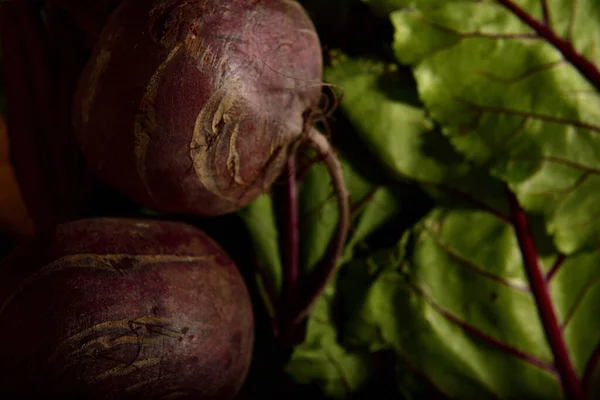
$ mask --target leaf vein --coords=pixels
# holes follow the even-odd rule
[[[585,367],[584,373],[582,379],[582,384],[584,391],[588,396],[588,398],[591,398],[591,393],[594,373],[598,364],[600,361],[600,343],[598,343],[588,361]]]
[[[553,364],[542,360],[530,354],[524,352],[506,344],[495,338],[483,332],[479,329],[453,315],[448,311],[444,309],[436,303],[433,300],[424,290],[413,284],[408,285],[418,294],[422,297],[429,306],[443,317],[455,324],[471,335],[490,345],[495,348],[508,353],[522,360],[531,365],[538,367],[551,373],[556,374],[555,368]]]
[[[600,220],[600,211],[596,211],[598,212],[586,216],[586,219],[578,222],[571,223],[567,225],[566,225],[562,228],[567,230],[572,229],[574,230],[579,228],[579,229],[587,227],[596,223]]]
[[[534,33],[497,33],[476,31],[468,32],[462,32],[450,27],[435,22],[422,16],[420,17],[423,23],[430,26],[435,29],[456,35],[459,39],[482,38],[494,40],[501,39],[537,40],[541,40],[540,36]]]
[[[352,389],[346,376],[342,366],[340,364],[326,347],[324,352],[328,362],[333,366],[336,371],[338,375],[338,379],[342,384],[344,388],[345,398],[349,398],[352,392]]]
[[[575,182],[571,187],[566,189],[562,194],[562,196],[555,201],[552,210],[552,214],[556,213],[556,212],[566,200],[569,194],[585,183],[590,176],[589,174],[585,174]]]
[[[554,276],[555,276],[566,260],[566,256],[563,254],[559,254],[556,260],[548,273],[547,272],[546,279],[547,283],[551,283],[550,282]]]
[[[567,313],[563,322],[561,326],[562,331],[566,330],[574,315],[580,307],[584,299],[593,287],[600,283],[600,276],[597,276],[596,278],[587,283],[581,292],[578,294],[576,299],[571,307]]]
[[[448,244],[439,239],[439,237],[426,225],[425,230],[438,246],[451,258],[481,275],[491,279],[505,286],[530,295],[532,293],[526,285],[522,285],[516,282],[512,282],[508,279],[497,275],[473,263],[453,250]]]
[[[576,15],[577,10],[579,5],[579,0],[572,0],[571,7],[571,12],[570,12],[568,25],[566,39],[567,41],[572,42],[573,37],[573,33]]]
[[[551,28],[552,25],[550,12],[548,7],[547,0],[540,0],[541,4],[542,11],[544,24],[548,27]]]
[[[515,140],[522,136],[526,133],[527,124],[529,120],[529,117],[524,117],[520,125],[511,133],[506,137],[505,137],[501,143],[496,144],[498,150],[504,150]]]
[[[565,64],[565,60],[561,58],[561,59],[542,64],[539,65],[525,71],[519,75],[512,77],[502,77],[494,74],[488,71],[477,71],[476,73],[485,77],[493,81],[509,84],[513,84],[524,80],[531,76],[535,75],[536,73],[550,70],[557,66]]]
[[[582,171],[588,174],[595,175],[600,174],[600,169],[588,166],[566,159],[554,156],[547,156],[539,158],[543,161],[556,164],[565,165]]]
[[[600,126],[593,124],[568,118],[556,117],[550,115],[534,113],[535,112],[514,109],[498,106],[493,106],[476,104],[458,96],[453,96],[456,100],[481,111],[490,113],[525,116],[534,119],[545,121],[562,125],[569,125],[596,133],[600,133]]]
[[[531,16],[528,12],[518,6],[511,0],[495,0],[501,5],[509,11],[516,17],[532,29],[549,44],[562,54],[565,59],[584,77],[594,86],[600,90],[600,70],[589,60],[577,51],[572,43],[561,38],[550,28]]]
[[[420,184],[427,187],[428,186],[433,187],[446,192],[449,194],[466,201],[477,207],[479,209],[486,211],[506,223],[510,223],[510,218],[505,214],[501,211],[496,209],[477,198],[471,194],[445,184],[427,181],[419,181]]]

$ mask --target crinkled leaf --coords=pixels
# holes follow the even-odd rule
[[[337,55],[334,65],[326,70],[326,80],[343,88],[343,97],[340,106],[367,145],[381,160],[389,170],[410,176],[437,181],[452,173],[459,174],[467,167],[462,161],[462,157],[454,152],[450,146],[443,147],[446,142],[443,137],[436,138],[435,144],[440,146],[440,152],[445,151],[448,161],[447,165],[441,165],[434,157],[427,157],[424,151],[414,152],[410,150],[422,148],[425,135],[435,136],[433,123],[427,118],[418,99],[416,89],[410,73],[397,67],[397,65],[369,59],[354,59],[341,55]],[[458,172],[446,170],[448,165],[456,165]]]
[[[303,269],[308,273],[323,255],[336,228],[338,217],[337,205],[329,175],[326,169],[320,162],[312,166],[300,184],[299,207]],[[400,192],[387,187],[379,186],[371,182],[357,171],[355,167],[347,158],[340,154],[346,186],[350,194],[350,201],[352,212],[353,227],[348,239],[344,256],[340,263],[350,259],[355,245],[367,237],[382,225],[396,216],[400,211]]]
[[[400,68],[396,65],[373,59],[353,59],[342,55],[338,55],[333,66],[326,71],[327,80],[342,87],[344,91],[340,107],[355,129],[368,150],[373,153],[392,178],[416,180],[427,190],[441,201],[448,201],[448,189],[460,197],[468,197],[502,213],[506,213],[506,203],[503,199],[504,188],[501,182],[493,178],[484,169],[476,168],[451,146],[447,138],[443,136],[428,117],[419,100],[415,83],[409,71]]]
[[[375,351],[391,348],[416,371],[446,395],[456,398],[560,398],[563,390],[545,331],[553,327],[547,320],[541,322],[535,300],[542,296],[539,290],[533,291],[525,278],[523,258],[506,211],[506,196],[501,180],[507,180],[523,200],[522,192],[499,169],[493,146],[489,145],[491,157],[478,158],[478,151],[486,148],[468,135],[464,138],[449,130],[453,125],[435,114],[438,93],[431,95],[432,107],[422,94],[428,112],[442,127],[451,144],[438,135],[436,146],[423,146],[437,129],[415,129],[407,116],[416,115],[406,105],[420,106],[387,94],[399,87],[405,92],[410,85],[403,86],[389,78],[394,69],[373,61],[343,59],[333,66],[332,80],[345,88],[343,110],[372,152],[379,156],[392,175],[411,178],[439,189],[437,201],[453,207],[439,208],[410,235],[405,237],[406,257],[399,256],[395,248],[387,258],[375,253],[361,264],[355,260],[340,272],[354,265],[339,284],[338,295],[348,322],[342,331],[344,347]],[[542,269],[550,286],[552,305],[563,328],[564,342],[578,378],[593,387],[598,385],[596,364],[600,356],[598,326],[592,322],[597,311],[597,268],[591,268],[597,256],[589,252],[563,256],[560,240],[547,236],[549,212],[524,201],[530,211],[545,211],[541,216],[536,212],[528,215]],[[456,45],[448,32],[427,32],[415,26],[410,37],[414,54],[407,52],[402,56],[427,58],[429,54],[445,53],[443,47]],[[481,99],[486,99],[487,87],[474,84],[470,77],[452,66],[455,61],[461,66],[478,65],[465,52],[436,66],[453,72],[444,75],[444,84],[476,93]],[[446,15],[462,28],[480,24],[483,17],[465,21],[465,9]],[[428,10],[421,13],[435,13],[450,7],[441,2],[418,3]],[[589,214],[584,200],[594,201],[591,188],[572,208]],[[485,126],[492,132],[512,126],[508,117]],[[449,121],[462,120],[458,109],[445,109]],[[488,2],[460,2],[467,7],[486,7]],[[564,180],[564,174],[546,176],[552,182]],[[448,203],[446,199],[458,193],[459,200]],[[514,58],[526,58],[526,52],[516,52]],[[520,62],[504,54],[510,65]],[[469,141],[469,146],[459,146],[461,140]],[[405,11],[403,15],[412,16],[417,13]],[[383,84],[375,80],[387,76]],[[492,24],[499,22],[488,15]],[[580,144],[573,144],[575,154]],[[498,139],[496,146],[506,144]],[[484,39],[503,42],[497,38]],[[489,188],[495,188],[490,197]]]
[[[363,139],[394,176],[415,179],[428,183],[450,184],[470,192],[478,188],[467,178],[472,175],[471,166],[449,146],[445,138],[434,131],[416,98],[416,91],[410,77],[404,76],[404,84],[394,91],[395,85],[403,82],[394,66],[371,60],[354,60],[343,57],[337,59],[336,65],[327,71],[326,76],[329,81],[344,87],[344,96],[341,107]],[[300,382],[318,383],[328,395],[339,397],[349,391],[353,393],[373,378],[367,369],[364,376],[355,376],[349,384],[341,385],[344,376],[357,368],[367,368],[385,347],[375,345],[359,351],[344,347],[336,341],[336,325],[330,318],[331,309],[324,309],[327,300],[319,299],[317,308],[310,315],[307,341],[295,349],[288,371]],[[303,229],[303,249],[305,253],[305,268],[310,267],[322,254],[335,226],[337,212],[329,178],[321,165],[314,165],[302,184],[301,197]],[[345,177],[351,193],[351,201],[355,208],[362,205],[354,214],[354,223],[344,260],[356,265],[352,260],[352,248],[388,220],[399,207],[399,196],[386,187],[376,187],[352,168],[348,160],[343,159]],[[365,276],[354,280],[356,285],[345,303],[365,301],[365,284],[375,278]],[[391,378],[397,382],[398,395],[404,391],[410,374]],[[398,371],[410,371],[410,366],[395,358]],[[370,261],[364,272],[376,273],[377,266]],[[480,180],[493,188],[496,184],[488,184],[481,173]],[[496,205],[492,196],[489,203]],[[326,319],[322,313],[329,313]]]
[[[586,383],[595,382],[600,328],[594,324],[598,301],[596,255],[584,247],[594,245],[594,214],[590,212],[594,192],[593,163],[596,141],[589,132],[588,118],[596,118],[595,98],[588,93],[592,86],[567,63],[555,62],[556,49],[533,35],[531,28],[493,1],[368,1],[383,11],[396,4],[399,11],[392,15],[396,28],[396,51],[400,61],[412,64],[419,91],[403,69],[377,60],[335,59],[326,79],[345,88],[342,110],[372,154],[377,156],[392,178],[416,180],[434,195],[440,206],[396,247],[347,264],[341,269],[336,294],[336,322],[329,304],[323,326],[315,323],[320,315],[316,308],[311,316],[307,344],[297,347],[290,368],[301,381],[319,382],[332,397],[356,391],[376,374],[366,357],[363,364],[350,356],[388,352],[397,356],[398,384],[402,385],[412,373],[451,398],[561,398],[562,388],[545,331],[551,324],[541,322],[534,298],[541,294],[529,288],[513,228],[509,222],[503,181],[507,181],[527,208],[541,264],[575,372]],[[577,49],[588,56],[598,34],[595,21],[586,37],[581,20],[598,18],[592,2],[579,1],[572,17],[566,1],[551,3],[551,21],[563,38],[571,36]],[[541,1],[519,2],[537,18],[542,19]],[[563,151],[568,163],[551,169],[547,164],[559,164],[549,151]],[[593,220],[578,231],[567,223],[569,218]],[[335,220],[325,218],[329,228],[316,226],[317,237],[327,237]],[[582,178],[573,160],[590,167]],[[339,388],[348,375],[359,383]],[[505,113],[502,107],[514,107],[524,115]],[[308,371],[292,368],[312,360]],[[317,197],[308,199],[306,204],[316,206]],[[327,356],[333,347],[335,364]],[[362,364],[365,375],[355,373]],[[336,331],[342,341],[332,338]]]
[[[353,261],[341,267],[340,276],[344,276],[347,270],[361,273],[360,277],[355,276],[348,282],[344,279],[333,280],[328,286],[322,296],[317,300],[309,318],[306,341],[294,349],[292,356],[285,369],[297,383],[304,384],[318,385],[326,397],[336,399],[345,399],[349,398],[362,399],[378,398],[383,399],[398,399],[431,398],[432,394],[439,396],[439,392],[432,391],[430,385],[424,384],[424,377],[413,373],[410,366],[389,346],[348,346],[338,340],[345,335],[339,329],[340,312],[350,309],[357,310],[356,303],[361,303],[376,277],[375,273],[378,268],[365,268],[357,262]],[[346,286],[343,291],[353,290],[347,298],[339,295],[336,282],[341,280]],[[379,252],[382,256],[387,256],[387,252]]]
[[[523,266],[511,223],[482,210],[436,209],[392,250],[348,265],[338,283],[340,302],[348,307],[343,343],[348,346],[377,350],[391,348],[417,371],[425,376],[440,391],[453,398],[561,398],[561,387],[532,293],[525,278]],[[580,377],[592,370],[591,358],[600,340],[600,323],[595,316],[600,311],[599,268],[600,254],[595,252],[566,258],[548,277],[551,293],[576,372]],[[559,258],[556,253],[541,260],[548,273]]]
[[[526,209],[546,216],[548,231],[554,235],[558,248],[565,253],[596,247],[600,236],[600,216],[594,200],[600,180],[598,173],[600,162],[600,107],[599,82],[584,76],[576,67],[573,60],[566,60],[557,43],[537,34],[532,24],[522,20],[497,1],[439,1],[436,8],[416,2],[411,10],[399,10],[391,15],[395,28],[395,50],[399,60],[412,66],[419,90],[419,94],[434,119],[442,124],[454,147],[473,161],[509,183]],[[594,0],[566,1],[548,2],[548,25],[556,35],[572,44],[580,56],[598,65],[597,55],[600,50],[600,3]],[[531,18],[543,23],[544,19],[540,1],[520,1],[517,5]],[[404,1],[398,1],[398,7],[404,6]]]
[[[342,347],[337,341],[338,333],[332,320],[331,299],[335,290],[332,282],[317,301],[312,309],[307,329],[307,336],[304,342],[295,348],[291,358],[285,370],[300,384],[317,384],[326,396],[335,399],[345,399],[363,387],[370,379],[373,373],[372,360],[368,352],[351,352]]]

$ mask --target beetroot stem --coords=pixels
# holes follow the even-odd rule
[[[541,22],[534,18],[524,10],[510,0],[497,0],[499,3],[512,12],[522,21],[534,30],[542,38],[546,40],[558,50],[570,64],[574,67],[596,88],[600,91],[600,71],[594,64],[578,53],[571,43],[561,38],[546,24]]]
[[[307,133],[308,142],[313,147],[323,156],[323,161],[330,174],[339,209],[339,217],[337,229],[329,244],[324,256],[319,262],[308,278],[307,283],[299,294],[292,320],[293,323],[299,323],[308,313],[313,303],[323,291],[326,285],[333,275],[339,259],[342,255],[350,224],[350,210],[347,190],[344,181],[342,167],[333,149],[325,136],[312,126]]]
[[[511,212],[511,219],[521,252],[525,268],[541,321],[549,344],[554,357],[554,362],[562,382],[565,399],[585,399],[580,381],[576,374],[569,356],[559,323],[553,306],[546,280],[540,267],[534,241],[529,229],[527,217],[515,195],[507,187],[506,191]]]
[[[286,235],[285,239],[286,243],[285,250],[286,261],[285,266],[285,282],[284,293],[286,297],[286,305],[291,307],[296,298],[299,273],[299,238],[298,215],[298,198],[296,179],[296,168],[295,157],[293,156],[288,159],[286,170],[286,176],[287,180],[286,185],[286,198],[287,202],[286,207],[287,216]]]

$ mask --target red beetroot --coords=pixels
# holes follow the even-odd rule
[[[321,91],[322,61],[320,42],[312,22],[296,0],[223,0],[219,1],[125,0],[110,17],[81,78],[75,101],[74,121],[79,142],[90,167],[109,183],[138,202],[161,211],[208,216],[224,214],[238,210],[269,188],[300,140],[319,133],[311,129],[309,115],[318,105]]]
[[[240,388],[249,367],[253,341],[253,317],[250,299],[243,281],[232,261],[213,241],[200,231],[186,224],[128,219],[97,218],[64,224],[48,237],[38,239],[16,252],[2,263],[0,289],[0,395],[39,396],[100,399],[117,398],[146,399],[163,398],[232,399]]]

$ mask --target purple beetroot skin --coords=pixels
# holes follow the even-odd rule
[[[230,258],[206,235],[193,227],[181,223],[109,218],[97,218],[63,224],[47,237],[38,239],[13,254],[0,267],[0,397],[11,395],[21,398],[43,395],[47,398],[132,399],[232,399],[240,389],[250,364],[253,341],[253,317],[250,299],[243,280]]]
[[[298,143],[306,135],[309,113],[318,107],[322,84],[322,50],[315,28],[302,6],[296,0],[190,0],[124,0],[110,17],[81,76],[74,102],[74,123],[79,144],[89,166],[104,180],[137,202],[161,211],[202,216],[214,216],[233,212],[248,204],[271,186]]]

